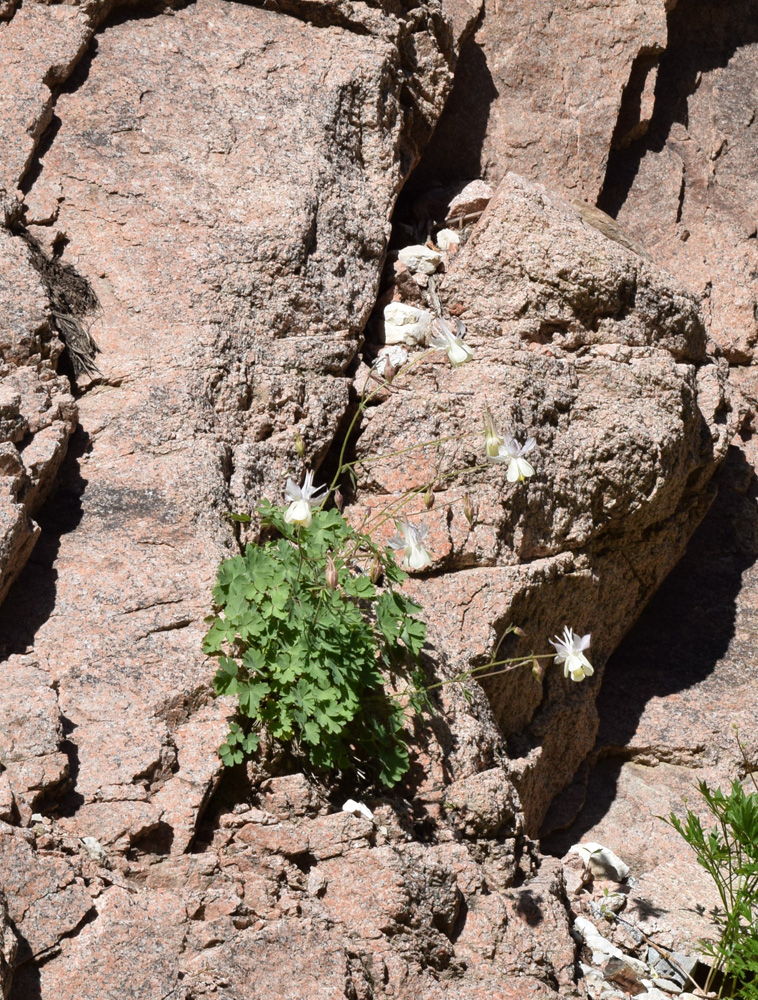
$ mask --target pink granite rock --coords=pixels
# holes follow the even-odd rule
[[[422,165],[424,178],[443,182],[479,177],[496,184],[509,170],[594,204],[603,187],[610,146],[617,130],[626,140],[645,131],[651,117],[659,56],[667,44],[666,4],[661,0],[651,3],[611,0],[601,5],[579,5],[563,0],[501,0],[488,6],[476,33],[463,50],[453,93]]]
[[[655,109],[647,137],[611,156],[601,205],[647,246],[653,257],[701,297],[710,336],[732,363],[744,364],[752,359],[758,334],[756,307],[758,300],[755,201],[757,193],[754,166],[758,145],[754,123],[758,100],[756,81],[758,52],[749,4],[742,3],[731,7],[705,5],[693,7],[680,3],[669,13],[669,40],[661,65]]]
[[[519,789],[527,830],[536,831],[554,794],[567,785],[596,738],[597,718],[594,702],[604,661],[678,558],[714,496],[708,481],[725,455],[735,423],[725,391],[725,371],[705,355],[705,329],[693,300],[664,273],[586,220],[581,211],[522,179],[508,175],[469,241],[451,264],[440,291],[445,308],[464,319],[475,358],[455,369],[442,353],[408,376],[408,388],[369,410],[357,457],[393,453],[428,440],[431,446],[412,455],[373,461],[359,472],[358,511],[379,513],[390,497],[442,476],[433,510],[425,511],[420,497],[405,509],[412,518],[428,525],[433,576],[408,585],[424,607],[435,651],[448,675],[488,662],[510,622],[525,628],[528,638],[509,637],[499,648],[499,658],[526,652],[552,653],[547,640],[567,626],[592,635],[591,658],[597,675],[581,685],[565,680],[560,669],[548,665],[544,683],[535,680],[529,664],[483,683],[497,724],[508,740],[509,769]],[[502,431],[536,439],[535,476],[523,484],[506,482],[504,465],[485,464],[482,417],[487,404]],[[470,773],[471,757],[453,752],[447,761],[454,777]],[[486,718],[487,709],[455,703],[458,721],[467,714]],[[466,491],[477,513],[471,527],[462,510]],[[447,486],[445,477],[469,469],[464,478]],[[454,696],[442,689],[441,702]]]
[[[0,422],[0,603],[27,560],[39,533],[39,527],[32,519],[50,492],[76,421],[76,409],[67,380],[56,374],[56,362],[63,346],[51,327],[52,317],[42,281],[33,264],[33,258],[29,247],[0,228]]]

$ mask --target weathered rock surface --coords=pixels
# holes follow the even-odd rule
[[[359,477],[358,505],[377,510],[404,491],[442,476],[433,510],[425,513],[420,502],[408,511],[428,524],[434,575],[412,585],[433,628],[432,644],[445,669],[455,673],[487,662],[511,621],[527,630],[528,638],[520,643],[509,637],[497,655],[552,651],[546,640],[569,622],[579,633],[592,632],[592,659],[597,675],[580,686],[563,678],[558,668],[548,668],[543,685],[534,680],[527,666],[484,683],[496,724],[508,738],[509,769],[518,787],[528,830],[536,831],[554,794],[568,783],[596,738],[597,716],[594,704],[604,661],[676,561],[714,494],[707,483],[725,454],[735,425],[724,390],[725,368],[705,356],[705,331],[694,301],[659,270],[586,222],[580,212],[513,174],[504,180],[470,240],[451,262],[440,294],[447,309],[464,320],[477,359],[453,370],[444,354],[409,376],[407,387],[372,409],[358,445],[358,456],[380,456],[429,441],[430,447],[399,458],[372,462]],[[537,439],[536,475],[524,484],[506,485],[504,465],[482,468],[484,444],[480,421],[488,404],[498,425],[522,442],[530,435]],[[477,517],[471,528],[462,511],[464,491],[471,493]],[[467,468],[473,470],[448,487],[445,478]],[[434,441],[452,436],[438,451]]]
[[[718,901],[714,885],[676,832],[662,822],[659,816],[684,815],[685,804],[699,813],[707,829],[713,824],[696,788],[699,780],[725,788],[758,764],[755,728],[756,706],[756,662],[758,524],[755,505],[757,449],[752,435],[738,447],[733,446],[718,479],[719,494],[681,560],[609,663],[598,703],[601,721],[596,744],[585,768],[568,794],[557,799],[546,819],[546,828],[554,831],[542,844],[560,854],[577,838],[596,840],[622,852],[636,879],[628,910],[635,924],[666,947],[692,948],[700,937],[714,934],[708,913]],[[745,752],[738,746],[735,725]]]
[[[71,832],[124,846],[149,836],[168,837],[181,852],[192,837],[194,819],[219,773],[213,750],[223,725],[224,706],[188,721],[207,698],[208,667],[200,650],[202,622],[216,565],[235,545],[221,515],[231,507],[250,508],[265,484],[276,493],[294,464],[294,425],[298,426],[313,464],[326,450],[347,404],[349,380],[342,376],[375,296],[392,199],[450,86],[457,39],[474,13],[458,7],[449,18],[422,7],[403,22],[386,12],[375,32],[324,28],[250,8],[208,1],[179,12],[115,23],[100,33],[85,73],[58,100],[56,129],[26,198],[24,219],[48,248],[66,232],[61,261],[74,260],[101,303],[93,329],[101,372],[80,402],[80,427],[39,554],[4,613],[3,637],[16,674],[33,662],[50,673],[75,757],[77,809],[65,821]],[[15,771],[17,802],[31,801],[40,789]],[[56,614],[43,623],[31,593],[45,594]],[[411,48],[415,81],[399,100]],[[35,80],[36,63],[17,69]],[[424,92],[416,103],[409,94],[417,84]]]
[[[52,328],[50,308],[41,279],[33,265],[30,247],[0,228],[0,591],[0,603],[29,556],[40,531],[33,518],[51,489],[76,421],[76,408],[66,379],[56,375],[56,362],[63,346]]]
[[[758,128],[755,123],[758,106],[758,24],[754,5],[748,0],[719,4],[682,0],[669,13],[669,42],[661,58],[654,110],[646,136],[626,149],[617,135],[600,205],[615,216],[629,232],[645,243],[653,257],[702,298],[710,335],[732,362],[742,364],[752,359],[758,333],[758,267],[755,164],[758,153]]]
[[[477,178],[499,182],[508,170],[594,204],[603,187],[612,137],[620,130],[626,138],[645,131],[652,114],[658,59],[667,44],[666,1],[612,0],[602,3],[573,3],[568,0],[536,0],[527,4],[514,0],[501,0],[487,5],[480,27],[463,50],[453,93],[425,157],[420,183]],[[623,105],[626,122],[619,121]]]
[[[312,997],[545,998],[574,989],[575,957],[562,865],[533,856],[523,842],[591,749],[599,723],[594,703],[605,659],[679,554],[710,500],[709,478],[728,447],[733,418],[723,391],[723,369],[705,357],[705,331],[692,301],[634,251],[634,241],[601,215],[577,211],[523,180],[507,178],[475,236],[446,265],[444,307],[467,322],[478,361],[453,373],[441,357],[423,367],[411,393],[392,394],[374,412],[358,448],[364,456],[456,428],[465,436],[431,459],[374,467],[361,483],[357,503],[373,506],[409,481],[480,463],[480,402],[487,399],[502,427],[538,436],[537,477],[506,492],[504,467],[477,470],[466,483],[477,508],[472,530],[462,515],[462,488],[443,489],[431,514],[434,574],[414,586],[426,609],[441,670],[453,672],[486,661],[512,619],[529,629],[527,640],[502,643],[500,656],[538,647],[567,621],[593,635],[594,680],[575,687],[551,667],[541,683],[525,668],[474,688],[470,705],[456,687],[441,693],[439,718],[417,728],[412,775],[392,801],[370,801],[376,823],[342,813],[338,799],[297,776],[218,790],[226,704],[210,701],[200,642],[215,566],[239,541],[223,517],[303,472],[293,444],[299,431],[310,468],[322,461],[349,406],[353,362],[377,294],[394,198],[426,145],[451,85],[459,49],[480,11],[462,0],[412,7],[283,0],[275,10],[204,0],[176,12],[131,8],[108,22],[111,3],[55,6],[6,0],[0,11],[0,222],[0,317],[6,494],[2,589],[29,559],[0,612],[0,882],[9,914],[0,909],[0,984],[11,999]],[[462,86],[484,50],[504,99],[494,108],[484,156],[491,180],[513,167],[595,201],[625,87],[642,95],[624,137],[644,131],[665,24],[662,7],[634,3],[584,9],[508,5],[489,13],[458,77]],[[100,302],[92,320],[99,371],[79,380],[78,421],[53,501],[39,512],[40,540],[31,519],[49,492],[77,417],[66,381],[55,373],[58,352],[48,268],[74,269]],[[580,37],[585,48],[575,86],[565,82]],[[486,99],[466,124],[481,136]]]

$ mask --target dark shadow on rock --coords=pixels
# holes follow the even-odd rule
[[[40,627],[48,620],[55,606],[57,575],[55,565],[62,536],[74,530],[82,520],[82,499],[87,483],[80,474],[79,458],[90,449],[89,436],[79,426],[70,439],[69,449],[60,469],[57,487],[36,517],[42,531],[25,567],[9,592],[0,610],[0,658],[29,651]]]
[[[404,222],[413,217],[412,208],[414,201],[431,190],[463,184],[481,176],[483,166],[481,158],[492,103],[498,94],[483,51],[472,35],[462,46],[451,93],[432,136],[401,194],[393,217],[395,222]]]
[[[17,959],[19,963],[14,970],[8,1000],[42,1000],[41,979],[38,965],[32,959],[31,947],[23,934],[11,921],[11,928],[19,943],[19,949]]]
[[[680,0],[668,15],[668,45],[661,57],[656,84],[653,114],[645,136],[627,145],[620,134],[614,136],[615,142],[609,156],[604,184],[598,200],[598,207],[615,218],[631,190],[642,160],[648,152],[660,152],[664,147],[674,124],[688,125],[688,98],[697,90],[701,74],[726,65],[739,47],[758,41],[758,3],[754,0],[724,0],[715,4],[710,0]],[[625,133],[622,108],[617,133]]]
[[[553,832],[571,822],[572,814],[567,811],[560,821],[560,796],[546,821],[542,843],[544,852],[560,856],[603,818],[615,797],[619,773],[647,703],[653,698],[663,698],[696,685],[712,674],[718,661],[725,656],[734,637],[738,597],[743,573],[758,559],[758,478],[739,447],[731,446],[718,478],[718,492],[712,507],[690,541],[682,560],[671,572],[607,664],[597,702],[600,725],[593,757],[597,762],[589,775],[585,806],[564,832]]]
[[[84,798],[76,789],[77,781],[80,768],[78,745],[75,741],[69,738],[78,726],[65,716],[61,716],[61,723],[65,739],[60,744],[60,750],[68,757],[68,776],[63,791],[59,789],[54,789],[55,811],[59,817],[72,817],[84,803]]]
[[[528,888],[519,892],[516,907],[516,911],[523,920],[531,927],[535,927],[544,921],[542,908],[540,904],[544,902],[543,898]]]

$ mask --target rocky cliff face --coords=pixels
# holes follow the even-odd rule
[[[751,147],[753,16],[744,3],[572,4],[433,0],[415,6],[300,0],[261,6],[205,0],[172,9],[106,4],[0,3],[0,446],[4,487],[0,552],[0,891],[0,981],[6,998],[200,997],[547,997],[578,988],[563,870],[528,841],[595,746],[603,665],[679,557],[715,495],[712,480],[754,395],[748,368],[729,389],[728,366],[753,360]],[[568,623],[593,635],[594,678],[577,686],[551,666],[542,681],[516,672],[474,687],[469,701],[454,687],[443,689],[438,720],[416,727],[414,771],[394,797],[372,800],[374,822],[337,811],[346,789],[254,770],[223,780],[216,752],[230,707],[210,697],[211,667],[199,648],[217,564],[240,544],[224,513],[280,494],[286,476],[302,469],[294,444],[299,434],[311,468],[325,460],[354,403],[354,379],[371,342],[396,200],[481,176],[498,188],[488,207],[462,222],[463,245],[437,280],[444,311],[465,321],[476,361],[457,370],[431,356],[408,385],[367,410],[357,460],[450,432],[458,437],[428,459],[379,462],[360,472],[350,504],[356,517],[429,475],[462,468],[476,514],[472,525],[462,515],[460,487],[438,489],[428,520],[434,565],[408,587],[424,604],[439,678],[487,661],[511,621],[529,633],[500,652],[547,651],[547,638]],[[483,405],[520,437],[537,437],[536,477],[510,486],[501,469],[478,469]],[[424,284],[407,281],[393,297],[424,305]]]

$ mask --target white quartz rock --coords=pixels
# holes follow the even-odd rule
[[[575,919],[574,929],[592,952],[592,961],[593,965],[599,966],[612,957],[627,961],[627,956],[616,946],[599,932],[592,922],[584,917],[580,916]]]
[[[398,252],[398,259],[413,273],[419,272],[423,274],[430,275],[436,271],[442,259],[440,253],[424,245],[413,245],[404,248]]]
[[[624,881],[630,873],[630,869],[612,850],[594,842],[589,842],[581,844],[574,844],[568,852],[578,854],[589,867],[594,876],[610,879],[620,882]]]
[[[437,233],[435,241],[440,250],[445,251],[449,251],[451,247],[457,247],[460,243],[460,237],[458,233],[451,229],[446,228],[441,230]]]
[[[399,344],[405,344],[409,346],[425,345],[432,318],[431,313],[400,302],[390,302],[384,309],[384,339],[386,345]]]

